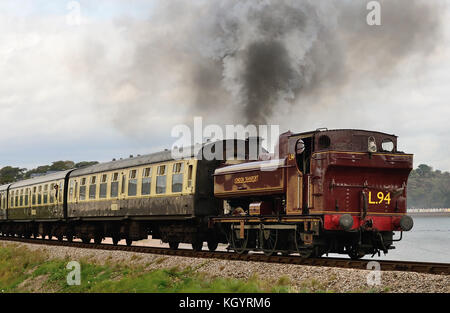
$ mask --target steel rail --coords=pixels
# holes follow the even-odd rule
[[[288,264],[330,267],[347,268],[367,270],[367,266],[369,262],[374,261],[379,262],[381,271],[401,271],[445,275],[450,275],[450,263],[435,263],[425,262],[403,261],[377,260],[355,260],[343,258],[326,257],[316,258],[304,258],[295,255],[283,256],[279,255],[267,256],[263,254],[239,254],[230,252],[218,251],[195,251],[187,249],[175,249],[146,246],[134,246],[73,242],[42,239],[29,239],[14,237],[0,237],[0,241],[8,241],[43,245],[73,247],[77,248],[120,251],[165,255],[189,257],[202,258],[224,259],[229,260],[258,262]]]

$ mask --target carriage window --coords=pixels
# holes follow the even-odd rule
[[[20,198],[19,203],[20,201],[20,206],[23,206],[23,191],[25,190],[21,189],[20,192]]]
[[[82,178],[80,184],[79,199],[82,200],[86,200],[86,178]]]
[[[55,184],[53,182],[50,186],[50,203],[54,203],[55,201],[55,197],[56,189],[58,188],[55,188]]]
[[[11,197],[10,204],[11,208],[14,207],[14,191],[11,192]]]
[[[60,203],[61,202],[62,202],[64,187],[62,182],[60,182],[59,187],[57,191],[57,195]]]
[[[69,200],[72,201],[74,193],[74,182],[72,179],[69,184]]]
[[[36,192],[37,188],[35,187],[33,187],[32,201],[32,205],[35,205],[36,203]]]
[[[175,163],[173,166],[172,185],[172,192],[180,192],[182,191],[183,181],[183,172],[184,164],[182,163]]]
[[[100,191],[100,198],[106,198],[107,196],[107,174],[103,174],[101,178]]]
[[[27,206],[28,206],[29,197],[30,189],[28,188],[26,188],[24,198],[24,205]]]
[[[42,204],[42,186],[39,186],[38,189],[38,205]]]
[[[44,204],[48,202],[48,185],[44,185],[43,201]]]
[[[125,192],[126,176],[122,173],[121,189],[121,194],[124,194]]]
[[[114,173],[112,178],[111,187],[111,197],[117,197],[118,195],[119,182],[118,181],[118,173]]]
[[[189,165],[188,170],[188,182],[187,180],[188,187],[192,187],[192,183],[193,169],[193,165]]]
[[[89,193],[89,199],[95,199],[96,197],[96,176],[91,176],[90,180]]]
[[[142,183],[141,188],[141,194],[144,195],[150,195],[151,191],[151,168],[144,168],[143,173]]]
[[[132,170],[129,172],[128,191],[128,196],[136,196],[137,192],[137,170]]]
[[[162,166],[158,166],[156,182],[156,193],[158,194],[162,194],[166,192],[166,166],[164,165],[160,165]]]
[[[74,181],[72,180],[70,181],[69,190],[69,199],[71,200],[73,199],[74,185]]]
[[[160,165],[162,166],[158,166],[158,171],[157,171],[158,173],[156,174],[161,175],[165,175],[166,169],[166,165]]]
[[[19,205],[19,190],[16,190],[15,195],[15,207],[18,207]]]

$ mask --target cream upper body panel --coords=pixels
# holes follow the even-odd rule
[[[193,159],[174,160],[149,164],[141,164],[124,168],[109,170],[105,170],[98,172],[87,172],[83,175],[76,175],[80,173],[73,172],[74,176],[69,178],[68,203],[77,203],[80,201],[96,201],[115,200],[148,197],[165,197],[170,196],[185,195],[194,193],[195,179],[197,160]]]

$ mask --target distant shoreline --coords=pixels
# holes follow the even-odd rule
[[[444,217],[449,216],[450,218],[450,212],[407,212],[408,215],[415,216],[439,216]]]

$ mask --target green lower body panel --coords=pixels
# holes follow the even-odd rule
[[[68,205],[68,218],[87,217],[94,217],[98,218],[105,217],[118,217],[122,216],[133,217],[145,217],[178,216],[176,215],[185,216],[194,215],[194,195],[184,195],[186,196],[181,196],[154,198],[133,199],[121,200],[89,201],[81,201],[78,203],[73,203]]]
[[[55,219],[56,220],[64,218],[63,205],[47,205],[49,206],[32,207],[7,209],[6,215],[8,220],[40,220],[44,219],[47,220],[51,220]]]

